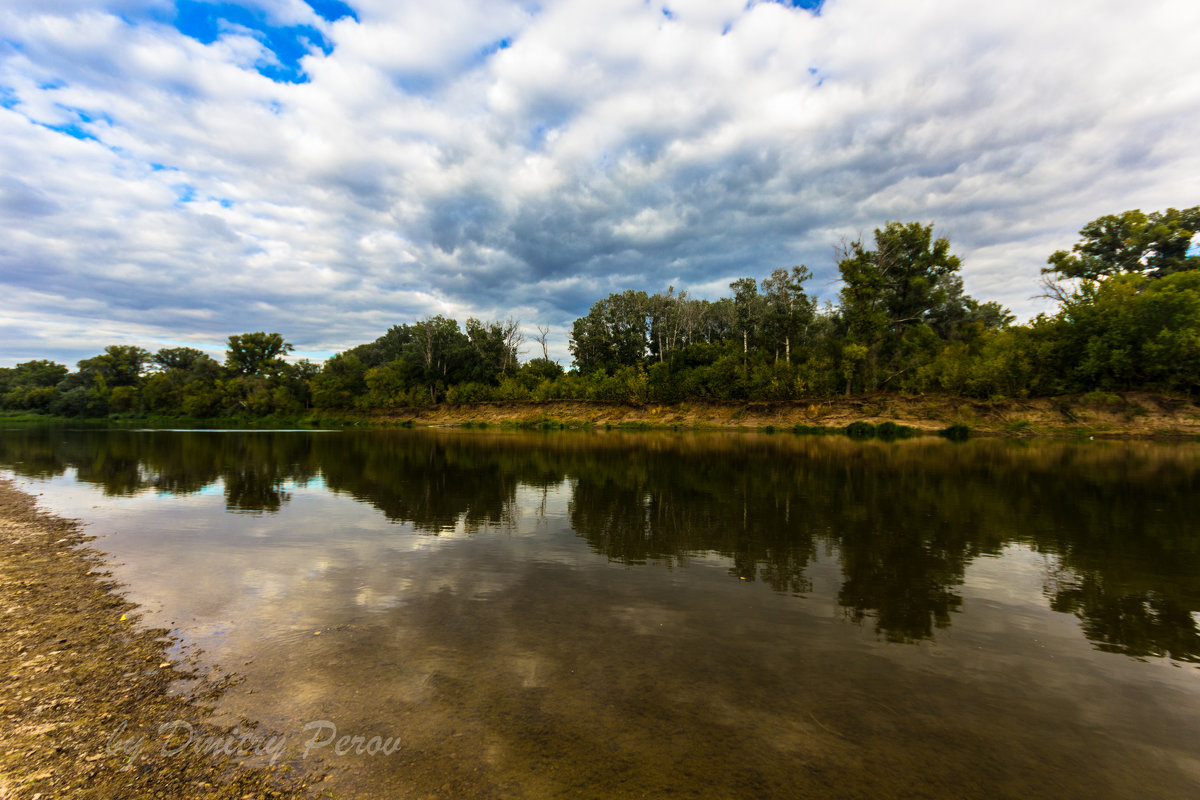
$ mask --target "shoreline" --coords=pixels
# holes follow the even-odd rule
[[[0,672],[6,676],[0,684],[0,798],[84,798],[169,797],[273,799],[307,797],[323,776],[307,777],[285,758],[272,765],[246,766],[230,757],[167,741],[159,732],[186,721],[196,737],[213,737],[212,741],[246,732],[214,721],[212,703],[234,679],[198,674],[193,658],[179,661],[169,630],[142,627],[137,608],[121,595],[102,554],[91,546],[79,523],[38,510],[35,499],[15,481],[0,479]],[[183,695],[174,688],[183,680],[191,688]]]
[[[552,429],[588,429],[753,431],[784,433],[841,433],[858,422],[877,427],[887,423],[910,429],[914,435],[942,435],[949,429],[967,429],[970,435],[1011,438],[1200,439],[1200,406],[1187,399],[1147,393],[1128,393],[1121,395],[1085,395],[1068,397],[982,401],[950,396],[916,396],[883,395],[832,398],[811,402],[709,402],[695,401],[629,406],[578,400],[509,403],[493,402],[362,412],[361,419],[366,423],[431,427],[514,427]]]
[[[129,415],[85,419],[30,415],[0,415],[0,426],[16,427],[41,424],[76,425],[92,428],[213,430],[218,429],[257,430],[286,429],[338,430],[367,427],[438,427],[591,430],[595,429],[793,432],[802,434],[841,433],[856,422],[877,426],[887,423],[908,428],[913,435],[934,435],[952,428],[967,429],[971,435],[1010,438],[1084,438],[1161,440],[1200,439],[1200,404],[1189,398],[1143,392],[1095,393],[1045,398],[979,400],[947,395],[864,395],[804,401],[690,401],[628,405],[589,400],[499,401],[361,410],[333,409],[287,416],[196,418]]]

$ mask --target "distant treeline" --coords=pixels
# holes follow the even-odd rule
[[[223,364],[194,347],[164,348],[153,354],[138,346],[112,345],[73,370],[48,360],[30,361],[0,371],[0,408],[70,416],[146,413],[204,418],[234,414],[298,414],[310,409],[373,409],[464,402],[581,399],[637,404],[697,399],[793,401],[859,392],[945,393],[985,398],[1133,390],[1191,393],[1200,386],[1200,257],[1190,253],[1200,222],[1199,207],[1146,214],[1136,210],[1099,218],[1082,227],[1076,246],[1050,255],[1040,290],[1059,303],[1058,310],[1017,326],[1006,308],[964,294],[958,259],[930,225],[889,223],[874,232],[873,242],[854,241],[839,248],[837,265],[843,284],[836,303],[820,307],[804,288],[812,273],[804,266],[776,270],[760,281],[750,276],[731,283],[732,296],[709,302],[671,289],[654,295],[630,290],[599,299],[573,326],[569,342],[574,366],[568,371],[547,356],[547,328],[537,328],[541,355],[522,363],[519,358],[525,338],[517,321],[458,323],[441,315],[393,327],[378,339],[338,354],[321,364],[283,360],[292,347],[279,333],[254,332],[230,336]]]

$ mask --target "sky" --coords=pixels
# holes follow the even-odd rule
[[[570,323],[611,291],[679,289],[709,299],[729,294],[729,281],[803,263],[816,274],[807,289],[824,301],[837,299],[835,248],[891,221],[921,221],[951,240],[969,294],[1008,305],[1022,321],[1052,307],[1035,295],[1049,253],[1072,246],[1082,225],[1103,214],[1200,204],[1200,4],[1189,0],[1013,0],[980,4],[961,0],[679,0],[667,3],[638,0],[307,0],[5,0],[0,6],[0,367],[40,357],[72,365],[112,344],[200,347],[219,356],[230,333],[280,331],[300,355],[318,360],[430,315],[519,320],[527,333],[549,326],[551,355],[567,366]]]

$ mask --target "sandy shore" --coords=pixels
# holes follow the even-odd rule
[[[175,663],[168,632],[140,626],[135,607],[122,597],[99,553],[86,547],[89,539],[75,522],[40,512],[32,498],[11,481],[0,480],[0,677],[0,798],[282,798],[312,796],[311,786],[321,780],[293,771],[284,752],[271,765],[265,735],[242,723],[241,727],[217,724],[209,705],[229,682],[195,673],[190,663]],[[191,687],[186,693],[170,691],[182,685]]]

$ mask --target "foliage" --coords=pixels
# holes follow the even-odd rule
[[[230,336],[228,340],[228,349],[225,362],[226,368],[236,375],[260,375],[281,368],[281,357],[293,349],[292,345],[285,342],[281,334],[275,333],[256,332]]]
[[[1066,279],[1081,279],[1095,281],[1118,274],[1137,273],[1156,279],[1178,272],[1200,269],[1200,256],[1188,255],[1192,239],[1200,228],[1200,206],[1181,210],[1170,208],[1163,212],[1144,213],[1136,209],[1116,215],[1103,216],[1086,224],[1080,231],[1081,241],[1073,246],[1071,251],[1057,251],[1048,258],[1049,266],[1042,271]]]

